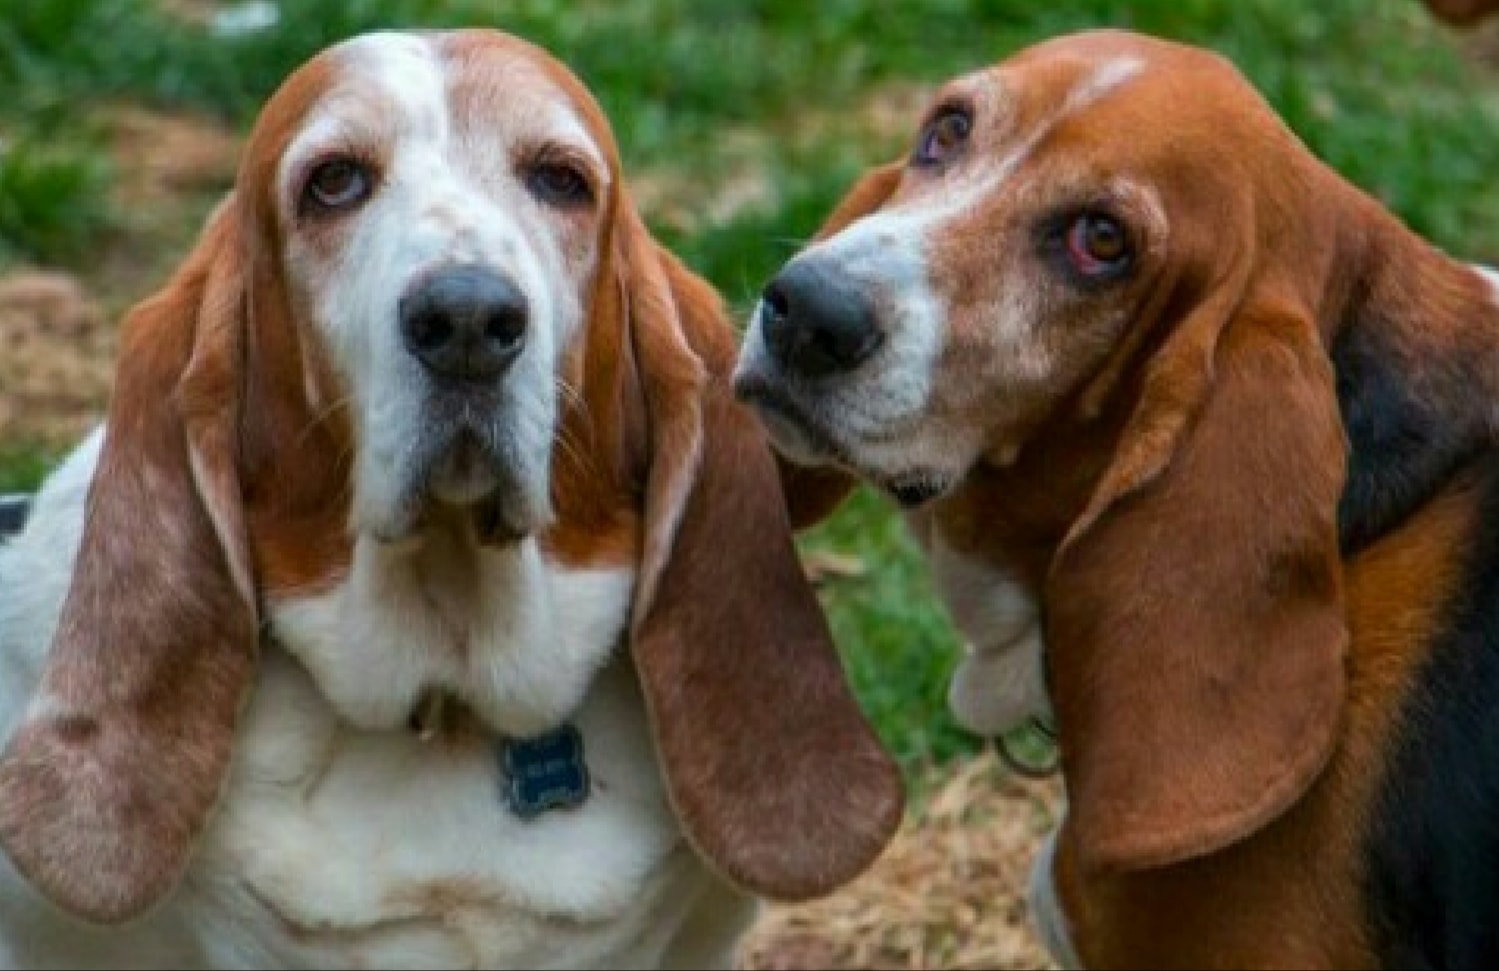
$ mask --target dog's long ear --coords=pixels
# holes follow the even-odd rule
[[[111,924],[139,915],[176,886],[219,795],[230,757],[233,727],[253,675],[258,624],[237,471],[237,415],[247,300],[238,220],[231,204],[218,212],[197,247],[167,288],[135,309],[124,323],[116,382],[71,583],[37,694],[0,759],[0,841],[20,872],[56,904],[85,919]]]
[[[1115,454],[1088,506],[1063,543],[1048,580],[1046,636],[1070,802],[1067,826],[1083,865],[1145,867],[1175,863],[1233,843],[1275,818],[1302,794],[1328,761],[1341,724],[1346,640],[1336,513],[1344,476],[1345,447],[1331,368],[1312,319],[1288,300],[1246,295],[1242,277],[1212,293],[1181,321],[1146,367],[1140,397]]]
[[[799,530],[818,523],[832,513],[857,485],[857,479],[850,474],[834,468],[801,466],[776,453],[784,490],[794,529]],[[905,161],[896,161],[871,169],[858,179],[822,223],[813,239],[820,240],[835,234],[853,222],[878,210],[898,188],[905,168]]]
[[[733,330],[715,292],[654,243],[634,212],[625,204],[618,218],[631,338],[648,416],[649,462],[645,500],[646,532],[632,626],[632,643],[672,801],[695,848],[735,883],[771,898],[793,900],[822,895],[859,874],[880,854],[901,819],[903,796],[900,774],[865,720],[850,690],[819,603],[800,566],[774,459],[757,420],[733,398],[729,378],[736,349]]]

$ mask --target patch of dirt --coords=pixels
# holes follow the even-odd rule
[[[112,148],[117,167],[116,203],[132,209],[170,204],[185,193],[226,190],[232,185],[241,147],[241,137],[213,120],[188,115],[163,113],[135,105],[115,105],[109,112]]]
[[[788,971],[792,969],[1043,969],[1055,968],[1030,923],[1025,894],[1032,862],[1042,837],[1055,824],[1061,789],[1056,781],[1023,782],[1007,772],[991,754],[957,764],[939,780],[925,806],[910,813],[895,841],[869,872],[830,897],[804,905],[771,907],[752,930],[742,947],[740,966],[745,971]]]
[[[54,272],[26,270],[0,277],[0,441],[22,441],[62,445],[85,433],[101,417],[111,384],[116,332],[97,302],[89,297],[75,278]]]
[[[210,208],[232,188],[242,145],[241,136],[215,120],[190,114],[167,113],[129,104],[113,105],[108,112],[110,146],[117,176],[112,195],[114,209],[124,220],[117,234],[102,248],[100,261],[88,271],[87,281],[111,313],[118,314],[160,286],[190,248]]]
[[[223,126],[207,118],[158,112],[126,103],[98,109],[106,124],[116,175],[112,204],[123,220],[117,230],[100,241],[95,259],[77,276],[43,268],[25,268],[0,276],[0,440],[61,446],[85,432],[102,416],[112,383],[118,321],[130,306],[160,287],[191,246],[207,211],[232,185],[241,139]]]

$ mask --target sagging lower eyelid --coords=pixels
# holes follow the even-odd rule
[[[377,153],[351,141],[337,141],[315,151],[307,153],[295,166],[288,182],[290,211],[300,218],[307,214],[307,198],[310,182],[315,173],[325,165],[342,161],[350,162],[362,169],[369,183],[364,195],[366,199],[378,192],[384,178],[384,170]]]

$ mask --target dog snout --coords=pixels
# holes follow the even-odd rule
[[[528,301],[515,283],[503,275],[483,267],[467,266],[446,269],[426,277],[401,299],[398,311],[400,328],[406,348],[435,377],[472,381],[494,380],[503,374],[524,347],[529,315]]]
[[[810,261],[793,261],[767,285],[762,296],[760,321],[766,346],[777,364],[788,372],[807,377],[819,377],[852,370],[873,354],[883,340],[870,302],[853,282]]]

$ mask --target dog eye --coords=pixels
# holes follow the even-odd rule
[[[561,207],[573,206],[590,201],[592,194],[591,186],[586,176],[575,165],[559,162],[545,162],[534,165],[528,172],[526,182],[531,192],[539,199],[548,204]]]
[[[917,165],[928,166],[937,164],[949,159],[961,149],[971,132],[972,121],[968,111],[958,108],[948,108],[935,117],[925,128],[921,134],[913,160]]]
[[[319,164],[312,169],[306,181],[302,197],[304,208],[332,211],[349,209],[364,201],[370,194],[373,184],[373,179],[367,165],[350,158],[336,158]]]
[[[1067,253],[1075,269],[1085,277],[1095,278],[1118,272],[1127,266],[1132,256],[1132,250],[1127,230],[1120,221],[1106,214],[1088,212],[1078,216],[1067,231],[1066,240]]]

